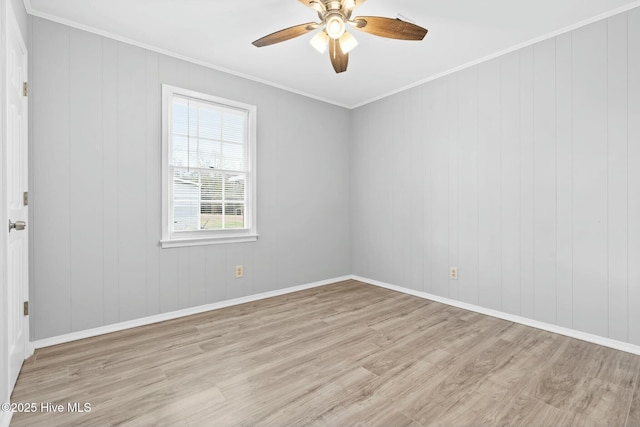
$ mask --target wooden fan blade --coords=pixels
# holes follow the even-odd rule
[[[355,24],[354,27],[364,32],[383,37],[404,40],[422,40],[428,32],[428,30],[417,25],[398,19],[370,16],[361,16],[354,19]]]
[[[347,70],[349,55],[342,52],[339,41],[332,38],[329,42],[329,51],[331,62],[336,73],[340,73]]]
[[[318,28],[320,24],[313,22],[303,24],[291,27],[272,33],[251,43],[257,47],[262,47],[282,42],[305,34]]]

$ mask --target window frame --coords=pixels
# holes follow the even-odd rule
[[[161,248],[169,248],[218,244],[249,242],[256,241],[258,237],[256,209],[257,205],[256,182],[256,121],[257,110],[256,106],[162,83],[162,236],[160,242]],[[171,222],[173,218],[173,193],[172,152],[172,103],[174,95],[191,99],[202,102],[213,103],[225,108],[244,111],[247,115],[246,133],[247,141],[246,146],[248,150],[245,189],[245,205],[244,209],[245,229],[228,229],[185,231],[174,231]]]

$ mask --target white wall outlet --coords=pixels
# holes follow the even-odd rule
[[[455,280],[459,279],[458,278],[458,271],[457,267],[450,267],[450,279]]]
[[[243,278],[244,268],[243,270],[243,265],[237,265],[235,268],[235,277],[238,278]]]

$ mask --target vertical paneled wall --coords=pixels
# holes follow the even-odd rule
[[[640,9],[635,9],[447,76],[355,110],[352,134],[352,228],[353,272],[357,275],[626,342],[640,345],[640,136]],[[449,266],[459,267],[459,281],[448,280]]]
[[[349,111],[270,87],[34,17],[32,21],[31,84],[31,201],[31,264],[32,339],[40,339],[151,315],[342,276],[350,273],[349,188]],[[258,106],[258,242],[160,250],[161,220],[161,87],[162,82]],[[234,265],[244,264],[245,278],[235,280]],[[318,126],[318,117],[332,126]]]

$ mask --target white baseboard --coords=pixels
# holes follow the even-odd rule
[[[351,276],[345,276],[312,283],[253,295],[190,308],[156,315],[96,328],[71,333],[35,341],[30,343],[31,353],[36,349],[51,346],[119,331],[188,316],[201,313],[251,302],[304,290],[332,284],[351,279]]]
[[[442,297],[370,279],[353,275],[352,279],[376,286],[403,293],[452,306],[524,325],[588,342],[608,347],[630,353],[640,355],[640,346],[567,328],[495,310]]]
[[[640,346],[547,323],[447,298],[354,275],[350,275],[259,294],[161,314],[119,323],[30,342],[29,349],[30,354],[37,349],[137,327],[242,304],[304,290],[323,286],[351,279],[372,285],[475,312],[543,330],[634,354],[640,355]],[[4,424],[6,413],[0,413],[0,427],[4,427],[9,424]]]
[[[12,417],[13,413],[12,412],[8,412],[0,411],[0,427],[9,427]],[[0,403],[4,403],[5,402],[0,402]]]

